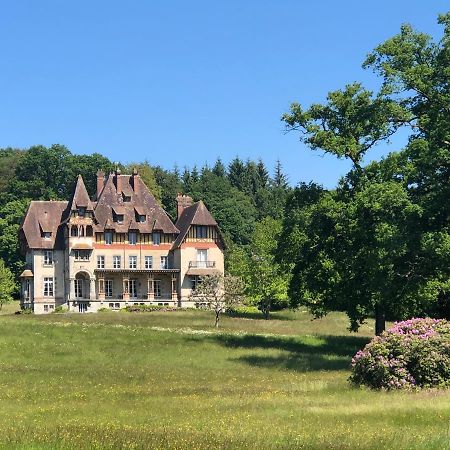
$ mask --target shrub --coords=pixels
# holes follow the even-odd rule
[[[130,305],[123,308],[124,311],[129,312],[143,312],[162,311],[174,311],[178,310],[178,308],[169,306],[155,305]]]
[[[54,310],[54,313],[62,313],[66,312],[66,309],[61,305],[57,306],[56,306]]]
[[[415,318],[406,321],[395,323],[393,327],[376,337],[362,350],[358,351],[352,360],[352,374],[349,378],[351,382],[358,385],[364,385],[377,389],[403,389],[437,387],[445,387],[450,385],[450,323],[445,320],[426,318],[427,319]]]

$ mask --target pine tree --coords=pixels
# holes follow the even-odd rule
[[[220,158],[221,157],[217,158],[217,159],[213,168],[212,171],[216,176],[221,177],[225,177],[226,175],[226,169]]]
[[[288,187],[288,179],[286,175],[283,172],[281,163],[279,159],[277,159],[274,174],[273,183],[275,187],[277,187],[285,189]]]

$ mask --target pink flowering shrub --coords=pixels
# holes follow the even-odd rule
[[[443,387],[450,386],[450,323],[445,320],[426,318],[415,318],[397,323],[381,335],[376,337],[353,357],[351,366],[353,371],[349,381],[357,385],[364,385],[377,389],[409,389],[419,387]]]

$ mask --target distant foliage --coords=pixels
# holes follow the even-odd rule
[[[357,385],[364,385],[377,389],[406,389],[417,388],[446,387],[450,385],[450,323],[445,320],[426,318],[427,319],[416,318],[397,323],[391,328],[375,338],[362,350],[357,353],[352,360],[352,374],[349,381]]]

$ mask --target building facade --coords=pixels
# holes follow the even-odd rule
[[[199,306],[189,298],[201,276],[224,271],[224,242],[218,226],[202,201],[194,203],[189,196],[179,194],[176,199],[177,205],[177,219],[175,224],[158,203],[136,171],[131,175],[122,175],[119,170],[106,177],[100,170],[97,174],[97,192],[95,200],[90,199],[81,175],[78,179],[72,198],[68,201],[31,201],[20,231],[21,248],[26,258],[26,268],[21,275],[21,304],[23,308],[30,308],[37,314],[49,313],[59,306],[75,312],[96,312],[101,308],[120,309],[129,305],[153,305],[187,307]]]

